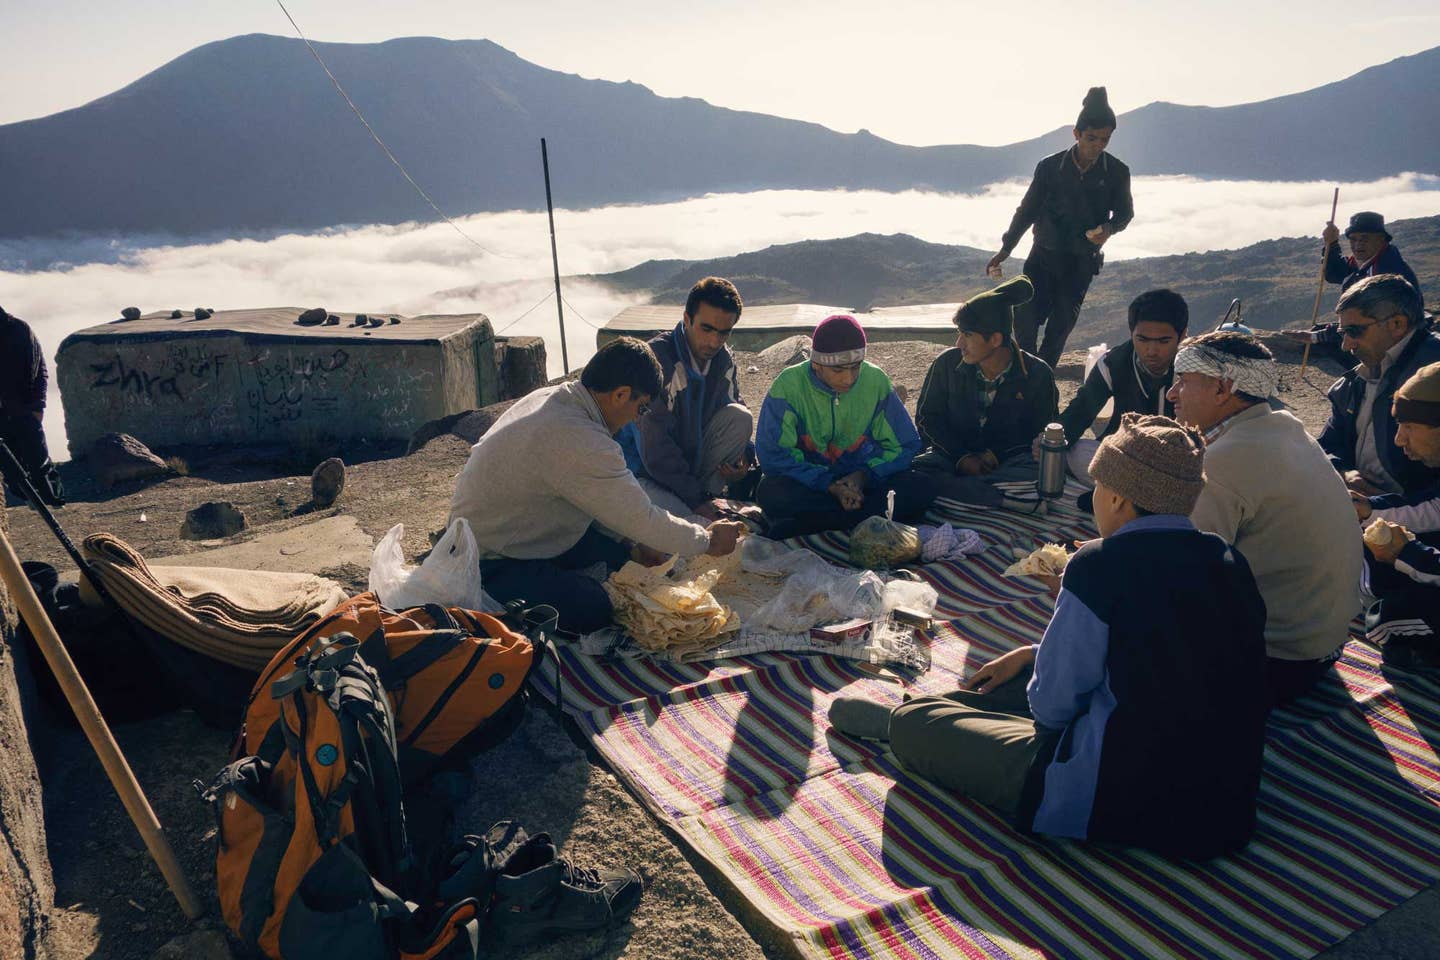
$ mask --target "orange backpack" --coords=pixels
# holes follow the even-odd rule
[[[266,694],[270,683],[293,666],[298,653],[317,639],[347,632],[359,640],[359,655],[375,670],[392,703],[403,781],[407,786],[418,781],[443,761],[490,746],[504,738],[522,720],[526,699],[526,682],[543,657],[535,644],[554,626],[554,608],[542,607],[512,615],[524,621],[525,636],[490,614],[432,605],[396,612],[383,608],[372,591],[350,598],[276,654],[255,683],[248,702],[234,758],[253,754],[272,761],[281,747],[276,729],[281,704]]]

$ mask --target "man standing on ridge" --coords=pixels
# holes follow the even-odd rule
[[[1075,145],[1038,162],[1030,185],[1002,239],[1001,249],[990,261],[986,271],[993,279],[1000,275],[1000,267],[1028,229],[1034,228],[1032,248],[1022,269],[1035,285],[1035,297],[1026,307],[1016,311],[1015,334],[1021,349],[1038,355],[1054,369],[1077,318],[1091,282],[1103,265],[1103,247],[1110,237],[1127,227],[1133,217],[1129,167],[1105,151],[1118,123],[1102,86],[1088,91],[1073,131]],[[1039,326],[1046,328],[1042,345],[1036,349]]]
[[[22,468],[42,501],[53,506],[64,505],[63,490],[58,472],[51,461],[42,425],[47,393],[48,377],[47,366],[39,343],[29,325],[0,308],[0,436]],[[14,493],[20,497],[19,477],[6,480]]]

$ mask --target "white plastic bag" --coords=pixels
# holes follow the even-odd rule
[[[383,606],[398,610],[430,603],[493,612],[501,608],[483,592],[479,567],[479,549],[468,522],[463,518],[456,518],[419,567],[407,567],[401,546],[404,536],[404,525],[396,523],[374,548],[368,583],[369,589],[377,594]]]

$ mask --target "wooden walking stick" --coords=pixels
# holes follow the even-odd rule
[[[1312,316],[1312,331],[1318,319],[1318,312],[1323,293],[1325,282],[1325,271],[1330,243],[1323,243],[1318,285]],[[1303,352],[1301,369],[1299,373],[1299,378],[1303,379],[1308,363],[1308,358],[1312,343],[1307,342]],[[1338,208],[1338,195],[1339,189],[1337,185],[1334,190],[1332,202],[1332,212],[1326,224],[1333,224]]]
[[[120,798],[187,919],[197,920],[205,910],[187,880],[157,818],[77,669],[35,593],[7,536],[0,530],[0,576],[9,594],[14,600]]]

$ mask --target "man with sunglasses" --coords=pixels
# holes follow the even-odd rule
[[[1440,470],[1407,458],[1394,441],[1396,427],[1391,410],[1396,390],[1422,366],[1440,361],[1440,341],[1422,312],[1418,291],[1402,275],[1386,274],[1363,279],[1346,290],[1336,305],[1342,347],[1360,361],[1328,390],[1332,412],[1318,440],[1350,490],[1361,496],[1413,492],[1440,482]]]

